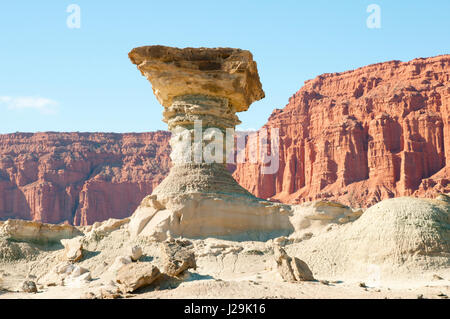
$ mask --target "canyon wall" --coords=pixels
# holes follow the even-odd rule
[[[235,179],[248,190],[257,196],[289,203],[295,203],[319,199],[333,199],[355,206],[369,206],[385,198],[407,195],[418,196],[432,196],[437,192],[449,192],[450,133],[450,54],[435,57],[415,60],[408,62],[393,61],[366,66],[352,71],[320,75],[312,80],[306,81],[303,87],[291,97],[285,109],[275,109],[264,128],[278,128],[280,137],[280,168],[276,174],[260,175],[261,164],[240,163],[234,173]]]
[[[168,144],[170,133],[162,131],[152,133],[132,134],[93,133],[38,133],[34,134],[20,133],[0,135],[0,220],[15,218],[53,223],[60,223],[64,222],[77,225],[85,225],[111,218],[123,218],[131,215],[145,195],[149,194],[158,185],[168,172],[170,167],[170,148]]]

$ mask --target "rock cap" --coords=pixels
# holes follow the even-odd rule
[[[129,54],[129,58],[152,84],[154,94],[162,105],[166,107],[171,105],[174,97],[195,94],[201,94],[228,98],[231,106],[237,112],[246,111],[252,103],[265,97],[259,77],[256,64],[250,51],[231,48],[178,48],[155,45],[134,48]]]

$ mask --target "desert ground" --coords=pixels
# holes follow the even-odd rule
[[[402,198],[383,201],[351,220],[344,220],[345,209],[336,210],[335,203],[319,202],[301,205],[296,210],[297,218],[303,214],[303,229],[287,237],[283,236],[263,241],[241,241],[228,238],[185,239],[181,238],[158,241],[144,236],[130,237],[130,219],[109,221],[71,230],[74,235],[79,231],[81,235],[69,240],[48,240],[61,232],[61,226],[49,225],[50,232],[36,222],[11,221],[1,224],[0,272],[1,299],[20,298],[71,298],[248,298],[425,298],[446,299],[450,293],[449,240],[448,213],[450,206],[444,194],[440,200]],[[127,289],[118,280],[120,270],[131,264],[141,267],[153,265],[162,273],[135,290]],[[314,280],[289,280],[282,265],[277,264],[276,250],[281,248],[290,256],[305,261],[314,276]],[[178,275],[164,273],[170,260],[164,253],[164,249],[171,241],[179,252]],[[24,284],[27,280],[36,284],[36,292],[25,292]],[[396,217],[394,222],[385,216],[385,211]],[[130,260],[138,249],[137,261]],[[77,248],[72,242],[81,243]],[[70,226],[65,225],[64,234]],[[404,213],[395,213],[402,208]],[[394,223],[395,229],[388,229]],[[428,240],[428,246],[421,245]],[[407,221],[403,226],[401,220]]]

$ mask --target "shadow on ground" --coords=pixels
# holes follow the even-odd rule
[[[149,286],[140,289],[136,291],[137,294],[155,291],[170,290],[176,288],[184,282],[187,282],[203,280],[215,280],[215,278],[209,275],[203,275],[196,273],[187,272],[181,276],[183,277],[176,278],[178,277],[173,277],[163,274],[153,283]]]

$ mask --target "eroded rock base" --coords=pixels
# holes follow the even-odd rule
[[[161,241],[170,238],[182,237],[191,238],[205,238],[209,237],[226,238],[236,240],[259,240],[263,241],[283,235],[287,236],[295,231],[290,219],[294,213],[290,206],[266,201],[242,194],[204,193],[187,193],[159,201],[157,195],[148,196],[141,204],[131,218],[129,230],[132,237],[144,237]]]

